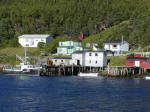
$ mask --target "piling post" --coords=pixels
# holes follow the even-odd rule
[[[73,64],[72,67],[72,74],[73,76],[74,69]]]

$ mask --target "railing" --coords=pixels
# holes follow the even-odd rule
[[[16,54],[17,59],[24,63],[25,63],[25,59],[20,56]]]

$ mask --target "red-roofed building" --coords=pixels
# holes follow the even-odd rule
[[[150,69],[150,59],[146,57],[141,57],[141,55],[139,54],[131,54],[133,55],[129,55],[126,60],[126,66],[129,67],[138,67],[143,68]]]

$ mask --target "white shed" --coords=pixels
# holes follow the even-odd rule
[[[104,46],[104,49],[107,50],[113,51],[115,54],[121,54],[121,53],[129,51],[129,43],[125,41],[105,41],[103,42]]]
[[[73,53],[72,56],[73,64],[75,65],[79,65],[91,67],[103,67],[107,66],[107,56],[106,52],[101,50],[102,51],[78,51]]]
[[[55,57],[52,59],[53,65],[57,66],[62,65],[68,66],[72,65],[72,58],[70,57]]]
[[[39,42],[42,42],[46,43],[50,42],[53,38],[51,35],[45,34],[24,34],[26,35],[22,35],[18,37],[19,41],[20,44],[24,47],[37,47]]]

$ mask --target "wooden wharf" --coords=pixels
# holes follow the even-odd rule
[[[69,66],[64,66],[60,65],[62,66],[44,66],[40,73],[40,76],[71,76],[75,75],[74,76],[78,75],[78,73],[82,72],[86,73],[93,72],[98,72],[99,74],[99,76],[103,76],[116,77],[130,77],[134,76],[138,74],[138,75],[140,74],[141,75],[145,73],[148,73],[148,70],[146,69],[135,67],[129,67],[121,66],[101,67],[93,67],[77,66],[73,66],[75,65]]]
[[[148,70],[143,68],[136,67],[132,67],[120,66],[114,66],[110,67],[108,66],[104,72],[101,74],[105,76],[116,77],[133,77],[137,75],[141,75],[145,73],[148,73]]]

